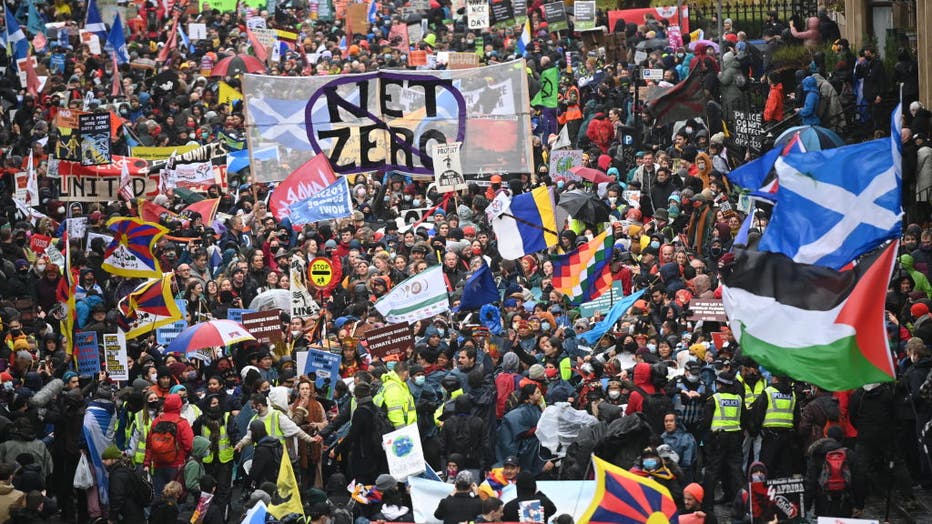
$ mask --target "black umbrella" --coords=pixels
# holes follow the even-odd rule
[[[652,39],[648,39],[637,43],[635,47],[637,50],[641,50],[662,49],[670,45],[668,39],[662,38],[654,38]]]
[[[579,190],[572,190],[564,193],[560,194],[558,206],[564,209],[573,217],[586,223],[593,224],[608,222],[611,211],[607,204],[597,198],[595,194]]]

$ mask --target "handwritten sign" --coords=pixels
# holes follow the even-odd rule
[[[733,111],[735,125],[734,140],[737,145],[750,148],[759,151],[763,149],[763,140],[765,135],[762,117],[762,113],[747,112],[741,111]]]
[[[105,367],[111,379],[120,381],[129,379],[128,355],[127,355],[125,334],[121,332],[113,334],[103,334],[104,360]]]
[[[468,0],[466,5],[468,26],[468,30],[480,30],[487,29],[490,24],[490,20],[489,5],[487,0]]]
[[[77,366],[78,374],[82,376],[90,376],[98,373],[101,369],[100,357],[98,347],[97,333],[93,331],[88,332],[79,332],[75,333],[74,342],[74,350],[76,354]]]

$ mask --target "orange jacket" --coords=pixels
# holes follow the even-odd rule
[[[784,111],[784,95],[782,83],[777,83],[771,87],[766,102],[763,115],[763,120],[766,122],[778,122],[782,120]]]

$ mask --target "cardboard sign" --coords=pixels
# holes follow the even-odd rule
[[[575,181],[579,181],[582,179],[569,171],[575,167],[583,166],[583,156],[584,152],[581,150],[556,150],[551,152],[549,170],[550,175],[553,180]]]
[[[565,4],[561,1],[545,4],[543,6],[545,18],[548,25],[547,30],[552,33],[568,30],[568,23],[567,14],[565,8]]]
[[[733,111],[734,125],[734,140],[737,145],[759,151],[763,150],[763,142],[765,135],[764,125],[761,113],[738,111]]]
[[[487,0],[467,0],[466,8],[468,25],[468,30],[482,30],[487,29],[490,25],[490,20],[489,5]]]
[[[278,309],[263,311],[242,314],[242,325],[261,343],[272,344],[282,342],[284,335],[280,316],[282,312]]]
[[[371,356],[383,360],[396,355],[403,355],[413,343],[413,340],[409,322],[403,322],[396,324],[391,324],[384,327],[371,329],[366,332],[367,348]]]
[[[81,164],[85,166],[108,164],[112,163],[110,112],[96,113],[83,114],[79,116],[79,128],[81,135]]]
[[[386,454],[390,474],[396,479],[403,480],[410,476],[419,475],[425,471],[425,461],[417,424],[412,424],[382,436],[382,444]]]
[[[690,301],[689,308],[692,314],[688,318],[688,320],[695,321],[701,320],[715,322],[727,322],[727,318],[723,304],[721,299],[694,299]]]
[[[369,2],[362,3],[354,3],[346,6],[346,21],[347,27],[351,27],[354,33],[366,34],[366,30],[369,26],[368,16]]]
[[[448,144],[435,144],[433,153],[433,157],[435,180],[437,187],[437,191],[441,193],[463,190],[467,188],[467,184],[464,176],[461,162],[460,151],[463,142],[455,142]]]
[[[308,289],[307,278],[307,268],[304,259],[299,255],[293,255],[289,269],[290,273],[290,289],[292,298],[291,313],[292,318],[299,317],[306,318],[318,312],[321,308],[314,299]]]
[[[74,351],[76,355],[77,367],[78,374],[82,376],[91,376],[97,373],[101,370],[100,356],[98,346],[97,333],[93,331],[88,332],[76,332],[74,338]]]
[[[474,53],[466,52],[449,52],[447,60],[447,68],[451,70],[469,69],[479,67],[479,56]]]
[[[423,50],[417,50],[415,51],[410,51],[408,57],[408,66],[424,66],[428,65],[427,52]]]
[[[804,496],[805,492],[805,481],[801,478],[780,478],[778,479],[768,479],[766,483],[767,495],[772,504],[781,523],[795,523],[802,522],[805,512]]]
[[[112,241],[114,237],[110,235],[102,234],[88,231],[87,233],[86,244],[85,249],[86,253],[90,253],[92,249],[92,244],[94,240],[98,238],[102,239],[104,248],[105,249],[109,246]]]
[[[112,380],[122,381],[129,379],[129,362],[126,347],[125,333],[119,332],[112,334],[103,334],[104,360],[105,368]]]
[[[576,1],[574,5],[574,18],[575,20],[574,27],[576,31],[589,31],[595,29],[596,19],[596,2],[591,0],[584,1]]]
[[[207,31],[206,24],[202,23],[188,23],[188,36],[191,41],[206,40],[207,38]]]

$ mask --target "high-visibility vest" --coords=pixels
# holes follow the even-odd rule
[[[229,413],[225,413],[223,421],[219,428],[218,446],[219,450],[219,462],[225,464],[230,462],[234,457],[234,449],[231,445],[227,430],[229,418]],[[211,436],[211,431],[206,424],[202,424],[201,435],[209,439]],[[207,464],[213,462],[213,453],[211,452],[203,458],[203,463]]]
[[[133,462],[138,465],[144,463],[145,459],[145,453],[147,437],[151,426],[151,421],[145,423],[143,419],[144,414],[147,414],[145,406],[144,408],[135,414],[133,423],[134,427],[139,428],[140,436],[137,441],[136,448],[134,451]]]
[[[741,375],[739,375],[738,379],[742,384],[744,388],[744,399],[746,407],[749,409],[756,399],[764,392],[765,386],[763,379],[758,379],[753,387],[749,386]]]
[[[713,395],[715,405],[711,427],[712,432],[720,431],[729,432],[740,431],[741,397],[736,394],[718,392]]]
[[[279,417],[280,413],[276,409],[269,408],[269,413],[267,414],[263,423],[265,427],[267,435],[278,438],[284,444],[285,437],[281,430],[280,426]],[[258,419],[258,415],[254,415],[249,424]]]
[[[770,385],[763,391],[768,397],[768,406],[762,426],[766,428],[793,428],[793,422],[796,400],[795,395],[792,391],[789,393],[783,393]]]

